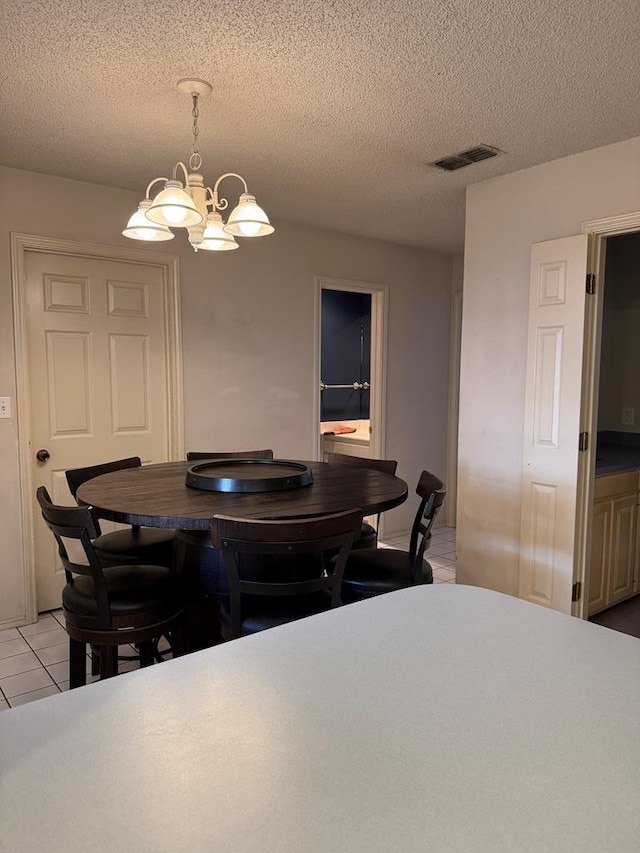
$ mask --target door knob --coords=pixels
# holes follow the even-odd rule
[[[44,449],[39,449],[36,454],[36,457],[39,462],[44,463],[50,458],[50,454],[48,450]]]

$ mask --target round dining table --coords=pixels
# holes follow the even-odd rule
[[[77,496],[80,503],[92,506],[100,518],[132,525],[208,532],[211,518],[217,514],[250,518],[292,518],[335,513],[359,507],[366,516],[391,509],[403,503],[407,497],[407,483],[398,477],[372,469],[310,461],[303,462],[312,472],[313,483],[298,488],[259,492],[219,492],[196,489],[186,486],[186,473],[195,463],[182,461],[148,465],[105,474],[85,482],[78,490]]]

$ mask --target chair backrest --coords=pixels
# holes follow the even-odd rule
[[[430,545],[431,539],[431,530],[434,521],[444,501],[446,494],[446,487],[442,481],[434,475],[427,471],[422,471],[415,491],[421,499],[414,521],[411,533],[409,554],[416,578],[422,570],[422,562],[424,553]]]
[[[361,457],[345,454],[333,452],[326,452],[324,455],[324,461],[329,464],[348,466],[353,467],[374,469],[394,476],[398,465],[396,460],[391,460]],[[376,530],[379,526],[380,522],[380,512],[376,517]]]
[[[379,459],[362,457],[333,452],[326,452],[323,460],[329,464],[336,464],[354,467],[369,468],[393,475],[395,475],[397,467],[397,461],[393,460]]]
[[[187,452],[187,461],[210,459],[234,459],[239,458],[254,459],[274,459],[274,454],[272,449],[265,449],[263,450],[235,451],[229,452],[213,452],[191,451]]]
[[[341,605],[340,593],[345,564],[352,544],[360,534],[363,511],[356,509],[336,514],[299,519],[274,520],[241,519],[218,515],[211,518],[211,538],[214,546],[222,550],[229,579],[231,637],[240,637],[242,621],[242,595],[283,596],[304,595],[324,590],[330,593],[331,607]],[[283,581],[276,572],[271,579],[266,572],[257,580],[243,572],[242,555],[259,555],[269,558],[272,567],[274,557],[280,556],[287,560],[306,555],[317,568],[311,575],[302,571],[303,579]],[[318,560],[318,554],[333,558]]]
[[[75,500],[78,488],[85,482],[99,476],[112,472],[141,466],[141,461],[140,457],[131,457],[122,459],[96,465],[68,470],[65,473],[68,485],[72,495]]]
[[[43,485],[37,489],[37,499],[41,509],[43,519],[55,537],[58,547],[58,552],[64,568],[67,582],[73,583],[73,574],[89,576],[93,579],[100,623],[105,628],[111,626],[111,616],[105,579],[102,566],[93,548],[92,541],[99,533],[99,528],[89,508],[57,506],[53,504],[47,490]],[[78,540],[82,547],[87,563],[78,563],[70,558],[64,540]]]

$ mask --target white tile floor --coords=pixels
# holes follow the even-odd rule
[[[68,639],[64,626],[62,610],[41,614],[36,624],[0,631],[0,711],[67,690],[69,685],[68,660],[69,656]],[[456,552],[455,539],[455,529],[443,527],[434,532],[430,549],[427,555],[433,569],[435,583],[455,583]],[[388,538],[381,545],[387,547],[408,548],[408,537]],[[119,670],[123,672],[138,668],[138,661],[120,662]],[[90,675],[90,659],[88,655],[87,660],[87,684],[98,679]],[[120,654],[127,654],[127,650],[120,648]],[[167,648],[161,640],[160,649]]]
[[[441,527],[433,532],[431,545],[426,555],[427,560],[432,566],[435,583],[455,583],[456,577],[456,533],[455,528]],[[395,538],[386,538],[384,543],[379,543],[384,546],[408,549],[409,541],[407,536]]]

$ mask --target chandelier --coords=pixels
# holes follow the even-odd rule
[[[200,79],[186,78],[177,82],[178,92],[189,94],[192,99],[193,138],[192,151],[187,166],[180,160],[173,167],[172,178],[156,177],[148,184],[145,195],[122,233],[127,238],[148,241],[163,241],[173,239],[173,228],[187,228],[189,241],[195,250],[224,251],[239,248],[235,237],[257,237],[273,233],[274,229],[264,211],[257,205],[255,197],[249,193],[246,181],[238,173],[226,173],[218,177],[212,189],[206,186],[201,172],[202,158],[198,150],[198,102],[200,97],[208,95],[212,89],[210,84]],[[244,190],[240,195],[238,203],[224,222],[220,212],[228,209],[229,201],[219,196],[218,189],[222,181],[233,177],[242,183]],[[150,196],[151,187],[163,182],[164,186],[152,200]],[[179,170],[183,172],[184,184],[178,178]]]

